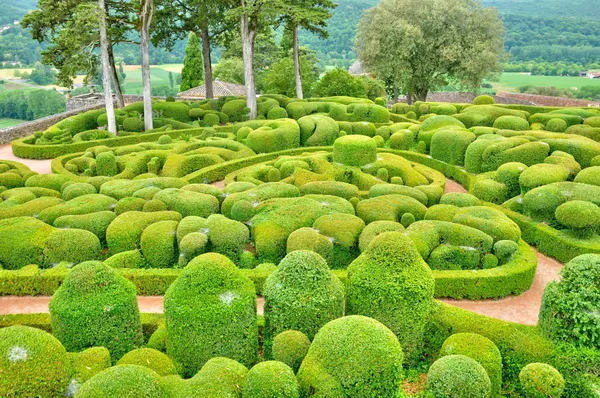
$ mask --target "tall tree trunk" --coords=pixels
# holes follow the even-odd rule
[[[203,57],[205,80],[206,93],[206,98],[210,99],[214,98],[213,88],[212,65],[210,43],[210,38],[209,34],[208,29],[201,29],[202,49]]]
[[[394,104],[398,102],[399,100],[399,91],[397,87],[395,85],[393,88],[393,96],[392,101]]]
[[[254,41],[256,33],[256,29],[253,25],[252,27],[248,15],[242,14],[240,22],[241,31],[242,47],[244,68],[245,86],[246,104],[250,111],[249,119],[252,120],[256,118],[257,112],[257,105],[255,81],[253,60],[254,62]],[[241,6],[245,8],[245,0],[241,0]]]
[[[141,18],[141,25],[140,40],[142,64],[143,95],[144,109],[144,125],[146,131],[153,129],[152,100],[151,91],[150,68],[149,45],[149,31],[153,14],[153,0],[142,0]]]
[[[414,101],[413,100],[413,93],[410,91],[408,91],[406,96],[407,98],[407,103],[408,105],[412,105]]]
[[[424,89],[422,90],[417,90],[416,95],[416,96],[419,101],[423,101],[423,102],[427,100],[428,90]]]
[[[110,70],[112,78],[114,89],[115,87],[115,92],[117,103],[118,108],[124,108],[124,100],[118,76],[117,71],[114,60],[114,55],[112,45],[112,43],[109,43],[107,49],[108,47],[108,51],[110,66]]]
[[[298,26],[295,22],[293,25],[293,49],[294,69],[296,89],[296,97],[299,99],[303,99],[303,92],[301,75],[300,70],[299,49],[298,30]]]
[[[103,77],[103,84],[105,101],[105,105],[108,121],[108,131],[116,135],[117,130],[115,114],[110,79],[110,72],[108,48],[108,41],[106,25],[105,0],[99,0],[100,24],[100,41]]]

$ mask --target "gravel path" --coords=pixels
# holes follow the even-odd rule
[[[31,170],[41,174],[51,174],[51,159],[43,160],[23,159],[15,156],[12,151],[11,144],[5,144],[0,146],[0,160],[8,160],[15,161],[19,162],[28,166]]]

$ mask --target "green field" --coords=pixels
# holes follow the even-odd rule
[[[520,87],[528,85],[533,86],[553,86],[562,89],[580,88],[584,86],[593,86],[600,87],[600,79],[592,79],[581,77],[542,76],[536,76],[520,73],[503,73],[499,82],[492,82],[495,90],[511,91],[515,92]]]
[[[142,78],[141,67],[137,66],[131,66],[125,69],[126,78],[122,87],[125,94],[142,94]],[[150,68],[151,78],[151,83],[153,87],[164,85],[169,85],[169,71],[171,71],[175,74],[180,67],[180,65],[162,65],[160,66],[154,66]]]
[[[0,128],[5,128],[10,127],[24,123],[25,123],[25,121],[16,119],[2,118],[0,118]]]

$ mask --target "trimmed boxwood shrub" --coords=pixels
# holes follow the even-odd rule
[[[92,185],[87,183],[72,183],[64,188],[62,192],[62,197],[66,202],[77,197],[89,194],[96,194],[97,192],[96,188]]]
[[[202,397],[241,397],[242,389],[246,375],[248,374],[248,369],[243,365],[231,359],[222,357],[214,357],[208,361],[196,375],[187,381],[189,385],[189,396]],[[178,387],[171,396],[176,396],[182,391]]]
[[[592,237],[596,232],[600,226],[600,207],[591,202],[578,200],[574,200],[562,204],[556,208],[555,217],[560,224],[573,231],[576,236],[584,239]]]
[[[275,361],[265,361],[257,364],[251,368],[245,378],[244,385],[242,391],[242,398],[300,398],[298,383],[293,371],[289,366],[281,362]]]
[[[502,116],[494,121],[493,127],[498,129],[505,130],[522,131],[529,130],[529,122],[526,120],[519,117],[513,116]]]
[[[376,237],[382,233],[394,231],[403,232],[405,229],[402,224],[392,221],[376,221],[367,225],[362,231],[359,238],[359,250],[362,252],[366,250],[371,243]]]
[[[296,373],[305,357],[308,352],[311,342],[305,334],[299,331],[293,330],[287,330],[277,335],[273,340],[272,352],[274,360],[282,362],[288,365]]]
[[[375,162],[377,159],[377,146],[375,142],[372,138],[360,135],[348,135],[336,139],[333,145],[333,160],[334,162],[349,166],[363,166],[367,164]]]
[[[402,345],[406,358],[410,361],[415,360],[421,345],[424,329],[433,304],[434,281],[431,271],[420,255],[412,241],[401,232],[386,232],[377,236],[368,247],[348,268],[347,297],[347,313],[369,316],[383,323],[395,333]]]
[[[211,358],[218,356],[225,356],[239,361],[244,364],[251,365],[257,361],[258,347],[258,333],[256,317],[256,293],[254,285],[227,257],[214,253],[207,253],[193,259],[166,292],[164,302],[167,333],[167,353],[182,366],[183,374],[188,377],[192,376]]]
[[[519,181],[522,193],[525,193],[537,187],[550,184],[554,182],[561,182],[566,181],[569,177],[569,170],[564,167],[559,165],[542,163],[531,166],[523,171],[519,177]]]
[[[485,337],[475,333],[457,333],[446,339],[440,351],[440,357],[451,355],[464,355],[477,361],[485,370],[491,382],[492,397],[500,396],[502,385],[502,357],[500,352],[496,346],[492,341]]]
[[[330,272],[326,262],[321,256],[314,252],[306,250],[298,250],[290,253],[283,259],[275,271],[267,279],[264,286],[263,294],[265,299],[264,310],[265,319],[264,338],[264,351],[267,358],[272,358],[271,350],[274,337],[280,333],[289,330],[297,330],[306,334],[308,338],[312,339],[320,328],[326,323],[344,315],[344,291],[343,286],[339,279]]]
[[[565,381],[560,372],[550,365],[543,363],[530,363],[523,368],[519,374],[519,379],[522,390],[526,398],[561,398],[565,385]]]
[[[495,104],[495,101],[493,97],[488,95],[480,95],[475,98],[473,102],[474,105],[488,105]]]
[[[323,326],[316,335],[298,372],[301,396],[340,397],[393,397],[397,395],[403,378],[402,373],[403,353],[397,338],[388,328],[376,320],[362,316],[347,316],[332,321]]]
[[[71,368],[65,348],[57,339],[47,332],[36,328],[25,326],[12,326],[0,329],[0,397],[44,397],[55,398],[62,397],[69,383]]]
[[[167,398],[169,397],[163,385],[160,375],[147,367],[135,365],[118,365],[105,370],[99,373],[84,383],[76,394],[76,398],[104,398],[127,397],[162,398]]]
[[[143,343],[142,329],[134,285],[118,274],[111,268],[99,262],[93,261],[88,261],[73,268],[67,275],[62,285],[53,296],[49,306],[50,310],[53,333],[65,346],[68,350],[77,351],[90,347],[103,346],[109,349],[113,363],[120,359],[123,355]]]
[[[164,353],[152,348],[140,348],[131,351],[124,355],[117,363],[117,365],[137,365],[146,367],[153,370],[161,376],[176,375],[177,371],[176,367],[172,360]]]
[[[110,352],[104,347],[93,347],[77,353],[69,353],[71,363],[73,368],[73,372],[69,388],[66,395],[71,395],[70,392],[76,388],[95,375],[111,366]]]
[[[178,223],[177,221],[167,221],[160,221],[151,225],[144,229],[140,239],[140,245],[143,255],[152,267],[157,268],[166,268],[171,267],[177,263],[178,259],[178,254],[176,238],[176,234]]]
[[[435,398],[486,398],[490,397],[491,389],[491,382],[484,368],[475,360],[463,355],[449,355],[441,358],[432,364],[428,372],[426,388]]]
[[[542,334],[558,342],[566,342],[579,346],[600,348],[600,320],[595,313],[600,306],[600,254],[584,254],[573,259],[562,268],[560,272],[562,279],[557,282],[551,282],[546,286],[542,300],[538,323]]]
[[[46,241],[43,253],[44,257],[43,263],[46,267],[56,265],[61,262],[76,264],[89,260],[102,260],[102,249],[99,238],[90,231],[77,229],[55,229],[48,237]]]
[[[578,172],[573,182],[589,184],[593,185],[600,186],[600,166],[593,166],[584,169]]]

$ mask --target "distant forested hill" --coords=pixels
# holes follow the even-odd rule
[[[37,4],[37,0],[0,0],[0,10],[2,10],[0,13],[0,26],[7,25],[11,23],[16,20],[20,20],[28,11],[35,9]]]
[[[487,6],[497,7],[502,13],[509,14],[525,15],[541,17],[570,17],[596,19],[600,19],[600,8],[598,2],[594,0],[482,0],[482,3]]]
[[[320,39],[316,36],[308,32],[301,32],[299,39],[302,45],[308,46],[317,51],[319,60],[326,65],[331,65],[348,68],[356,60],[356,55],[353,50],[353,41],[356,34],[356,27],[362,16],[364,10],[373,7],[378,4],[379,0],[334,0],[339,5],[332,12],[333,16],[328,22],[328,26],[329,38],[324,40]]]

